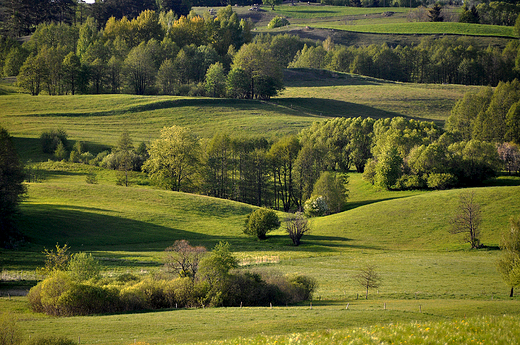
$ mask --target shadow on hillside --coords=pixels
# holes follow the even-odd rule
[[[304,68],[290,68],[284,70],[284,83],[290,87],[314,87],[337,86],[349,86],[372,85],[381,85],[387,83],[394,83],[391,81],[381,80],[374,78],[362,76],[346,73],[336,72],[328,70]]]
[[[182,107],[229,107],[243,109],[247,109],[251,108],[255,109],[262,104],[266,104],[265,102],[257,100],[243,99],[206,98],[188,98],[166,99],[159,99],[146,104],[132,106],[125,108],[115,110],[111,110],[91,112],[56,113],[46,113],[38,114],[39,117],[72,117],[95,116],[99,116],[99,117],[141,112]]]
[[[365,200],[357,202],[347,202],[347,204],[344,210],[342,211],[346,211],[354,209],[363,206],[371,204],[389,200],[393,200],[398,199],[410,197],[410,196],[405,195],[403,196],[399,196],[386,198],[367,200]]]
[[[172,244],[175,240],[196,238],[204,235],[178,229],[120,217],[118,212],[88,207],[61,205],[35,204],[23,204],[21,208],[21,215],[18,224],[19,228],[32,244],[50,247],[54,246],[58,243],[63,244],[67,243],[74,250],[81,250],[86,246],[90,251],[100,247],[111,246],[124,246],[126,250],[163,250],[168,245]]]
[[[54,155],[45,153],[42,152],[41,143],[39,138],[13,137],[13,141],[19,155],[24,163],[29,161],[32,162],[44,162],[50,159],[51,160],[55,159]],[[84,147],[84,151],[88,151],[94,155],[94,156],[103,151],[110,148],[106,145],[86,141],[82,141]],[[76,141],[74,140],[69,140],[69,145],[71,149]]]
[[[395,117],[399,116],[409,118],[398,113],[386,111],[364,105],[348,102],[329,99],[317,98],[275,98],[272,102],[281,106],[284,106],[296,111],[319,116],[348,117],[371,117],[376,119],[383,118]]]

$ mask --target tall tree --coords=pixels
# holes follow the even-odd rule
[[[149,173],[153,181],[166,188],[174,191],[189,190],[190,179],[197,170],[197,166],[200,159],[200,152],[199,141],[192,132],[185,128],[176,126],[166,127],[161,131],[161,137],[153,142],[149,149],[150,157],[143,166],[143,170]]]
[[[510,223],[510,230],[503,235],[500,244],[502,254],[497,263],[498,270],[502,275],[503,281],[511,287],[510,293],[510,297],[513,297],[515,287],[520,285],[520,218],[516,219],[511,216]]]
[[[6,244],[11,240],[16,239],[17,233],[14,221],[14,216],[18,210],[18,205],[26,191],[26,187],[23,183],[24,179],[24,172],[23,165],[20,161],[11,137],[6,129],[0,127],[0,243]]]
[[[452,229],[449,231],[453,234],[463,233],[465,236],[463,241],[470,243],[473,250],[481,246],[479,237],[480,237],[481,214],[480,205],[475,200],[475,192],[461,193],[457,211],[452,221]]]
[[[156,73],[153,60],[149,50],[143,41],[139,46],[132,49],[125,60],[123,67],[123,71],[126,77],[127,86],[132,89],[135,94],[144,96],[150,87],[154,85]]]
[[[132,169],[132,151],[134,148],[133,142],[127,129],[122,132],[117,144],[116,151],[120,156],[120,164],[119,169],[123,170],[125,174],[125,186],[128,186],[128,171]]]
[[[283,88],[283,79],[282,70],[280,65],[270,50],[264,45],[257,43],[244,44],[234,57],[232,67],[233,69],[238,68],[243,70],[248,79],[249,85],[249,98],[263,98],[263,95],[259,92],[261,88],[257,89],[257,83],[265,83],[266,81],[272,85],[275,94]]]

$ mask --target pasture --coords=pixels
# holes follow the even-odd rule
[[[509,287],[505,285],[496,269],[500,236],[507,229],[510,216],[520,216],[520,178],[503,176],[474,191],[483,213],[482,236],[483,249],[473,250],[449,230],[461,190],[433,191],[391,191],[381,190],[365,182],[358,173],[349,173],[349,198],[345,212],[311,220],[312,232],[302,238],[302,246],[294,247],[282,228],[270,234],[264,242],[242,234],[245,217],[255,207],[232,201],[153,188],[145,174],[131,173],[131,187],[116,186],[117,172],[86,165],[48,161],[50,157],[40,153],[38,136],[44,131],[58,127],[66,130],[71,141],[83,141],[93,153],[114,146],[122,130],[128,130],[135,143],[156,139],[162,127],[176,125],[187,127],[204,139],[219,133],[249,136],[266,136],[270,141],[297,132],[314,122],[337,116],[378,118],[398,116],[435,122],[442,126],[456,101],[468,91],[479,87],[396,83],[348,74],[293,69],[285,72],[286,88],[281,95],[268,101],[237,100],[162,96],[104,95],[51,96],[42,95],[35,97],[19,93],[10,85],[0,84],[0,122],[14,137],[22,159],[40,174],[42,181],[28,183],[28,194],[21,206],[19,225],[29,242],[16,250],[1,250],[0,310],[11,314],[26,337],[41,335],[61,335],[84,344],[131,344],[137,342],[157,344],[203,343],[218,344],[317,343],[344,344],[354,339],[360,343],[420,341],[426,337],[445,343],[508,341],[518,339],[519,297],[509,298]],[[228,241],[241,263],[241,270],[305,274],[317,279],[319,286],[312,301],[300,305],[233,308],[179,309],[112,315],[60,318],[30,312],[26,297],[7,296],[36,283],[35,269],[43,265],[43,249],[67,243],[73,252],[89,252],[102,263],[105,277],[127,272],[145,276],[163,270],[164,249],[179,238],[210,249],[221,240]],[[284,6],[276,6],[275,12],[292,18],[293,26],[305,24],[330,29],[359,31],[370,20],[377,22],[369,32],[409,34],[421,27],[428,33],[446,33],[451,24],[438,28],[420,23],[402,23],[409,9],[390,9],[396,13],[384,23],[377,9],[330,8],[326,6]],[[355,277],[365,264],[374,264],[382,277],[382,286],[369,292],[368,301]],[[509,36],[505,33],[488,32],[475,26],[468,35]],[[85,177],[93,172],[99,183],[87,185]],[[458,33],[465,28],[452,26]]]

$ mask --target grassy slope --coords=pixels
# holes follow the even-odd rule
[[[123,129],[127,129],[135,142],[154,140],[159,136],[160,129],[165,126],[178,125],[190,128],[202,137],[210,137],[219,132],[227,132],[236,135],[254,136],[266,135],[273,139],[289,134],[295,134],[312,123],[332,116],[365,117],[379,117],[399,116],[434,121],[442,125],[455,101],[463,96],[465,92],[477,88],[454,85],[423,85],[395,83],[348,74],[299,69],[286,71],[287,88],[283,93],[269,102],[237,100],[158,96],[104,95],[51,96],[41,95],[36,97],[15,93],[7,85],[0,88],[8,93],[0,96],[2,109],[0,124],[8,129],[17,139],[21,154],[25,159],[40,160],[39,144],[37,139],[42,131],[57,128],[65,128],[71,140],[81,140],[92,145],[89,150],[96,152],[109,145],[114,145]]]

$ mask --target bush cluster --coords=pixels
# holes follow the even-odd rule
[[[317,284],[314,279],[299,275],[271,275],[265,278],[259,273],[237,271],[216,282],[211,282],[205,279],[193,279],[189,277],[171,279],[143,278],[126,274],[113,279],[92,280],[80,282],[74,281],[68,272],[57,271],[31,289],[28,295],[30,306],[33,311],[55,316],[67,316],[84,315],[170,308],[217,307],[257,306],[282,305],[297,303],[311,298]]]
[[[278,16],[276,16],[269,22],[268,27],[270,29],[286,26],[290,24],[287,18]]]

